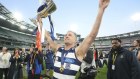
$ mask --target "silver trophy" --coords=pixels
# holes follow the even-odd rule
[[[49,14],[53,13],[56,9],[56,6],[54,2],[52,1],[54,0],[45,0],[45,2],[39,7],[37,11],[38,15],[40,15],[41,18],[44,18],[48,16],[48,14]]]

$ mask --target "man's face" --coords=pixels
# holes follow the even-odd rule
[[[2,50],[4,52],[6,52],[7,48],[5,47],[3,47]]]
[[[121,43],[117,40],[112,40],[112,48],[115,49],[116,49],[121,46]]]
[[[72,44],[76,43],[76,37],[74,33],[69,31],[70,32],[66,32],[68,33],[64,36],[64,43],[67,44]]]
[[[133,42],[133,46],[136,46],[134,47],[138,46],[138,42],[136,40]]]

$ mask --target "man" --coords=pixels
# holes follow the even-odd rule
[[[103,67],[105,63],[106,67],[108,63],[108,54],[105,52],[104,51],[103,58]]]
[[[45,59],[46,65],[46,73],[49,77],[50,75],[50,71],[54,69],[54,54],[50,47],[49,42],[46,46],[47,50],[46,51]]]
[[[133,45],[134,47],[133,51],[138,60],[140,61],[140,40],[136,39],[138,40],[134,40]]]
[[[9,61],[11,57],[11,55],[8,51],[6,47],[4,47],[3,46],[2,51],[0,54],[0,79],[3,79],[3,73],[5,77],[5,79],[9,79],[7,77],[10,65],[10,62]]]
[[[94,57],[94,58],[96,65],[96,67],[99,68],[98,61],[99,63],[98,51],[95,47],[95,44],[93,47]]]
[[[89,49],[87,53],[82,62],[80,70],[80,75],[78,79],[95,79],[95,78],[97,71],[95,61],[93,58],[93,50]]]
[[[27,55],[26,50],[25,52],[25,48],[22,48],[21,55],[20,55],[22,58],[22,60],[26,60],[25,59]],[[27,76],[26,71],[26,63],[23,61],[21,65],[24,67],[22,69],[24,76]]]
[[[112,39],[112,48],[109,54],[108,69],[107,75],[107,79],[140,79],[140,67],[138,63],[138,60],[137,60],[135,55],[131,52],[127,50],[122,47],[121,46],[121,40],[117,38],[113,38],[115,39]]]
[[[24,60],[27,54],[24,47],[23,49],[22,47],[21,55],[23,60]]]
[[[27,67],[28,79],[40,79],[40,75],[42,70],[42,64],[43,60],[42,60],[41,56],[40,56],[37,48],[33,49],[34,48],[30,48],[30,54],[27,55],[25,59],[25,62],[27,62]]]
[[[50,45],[53,50],[55,50],[56,54],[56,59],[54,65],[54,79],[75,79],[75,76],[80,67],[81,63],[81,62],[83,59],[83,58],[87,52],[92,43],[96,37],[98,33],[98,29],[99,30],[102,18],[104,12],[106,7],[107,7],[110,1],[111,0],[100,0],[99,4],[99,8],[97,17],[92,29],[88,36],[87,36],[79,46],[75,47],[76,41],[77,41],[76,36],[76,34],[74,32],[70,31],[68,31],[64,38],[64,43],[65,43],[64,47],[59,47],[59,45],[54,42],[51,38],[49,33],[46,30],[45,36]],[[40,24],[40,26],[42,26],[42,22],[40,17],[38,15],[38,21]]]

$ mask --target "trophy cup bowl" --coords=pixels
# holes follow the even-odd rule
[[[48,14],[50,14],[54,12],[55,10],[56,12],[56,8],[57,10],[55,3],[51,0],[46,1],[43,5],[42,5],[39,7],[37,11],[38,15],[40,15],[41,18],[44,18],[48,16]]]

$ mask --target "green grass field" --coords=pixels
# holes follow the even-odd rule
[[[99,69],[100,72],[98,72],[96,78],[94,79],[107,79],[106,75],[107,71],[107,67],[105,65],[104,67]],[[50,75],[53,76],[53,71],[52,72],[51,70]],[[41,74],[45,74],[45,70],[41,72],[43,73]],[[24,76],[24,79],[26,79],[28,78]],[[76,79],[77,79],[77,78],[79,74],[78,73]],[[23,73],[26,74],[28,73]],[[45,79],[47,79],[46,77]],[[44,79],[44,78],[43,77],[43,79]]]
[[[106,64],[103,68],[99,68],[99,73],[98,71],[97,75],[95,79],[107,79],[106,74],[107,76],[107,69]],[[45,63],[43,63],[44,67],[44,71],[43,69],[42,74],[45,74],[46,73],[45,68],[46,68]],[[27,73],[23,73],[24,75],[24,79],[27,79]],[[53,76],[53,71],[50,71],[50,76]],[[79,75],[79,74],[78,72],[75,79],[77,79]],[[44,78],[42,79],[46,79],[48,78]],[[26,74],[26,75],[25,76],[25,74]]]
[[[103,68],[99,69],[100,71],[97,75],[95,79],[107,79],[107,75],[106,77],[107,73],[107,67],[105,65]]]
[[[94,79],[107,79],[106,72],[107,74],[107,67],[105,66],[102,68],[100,68],[98,73],[97,74],[96,78]],[[77,73],[76,79],[78,79],[79,73]]]

